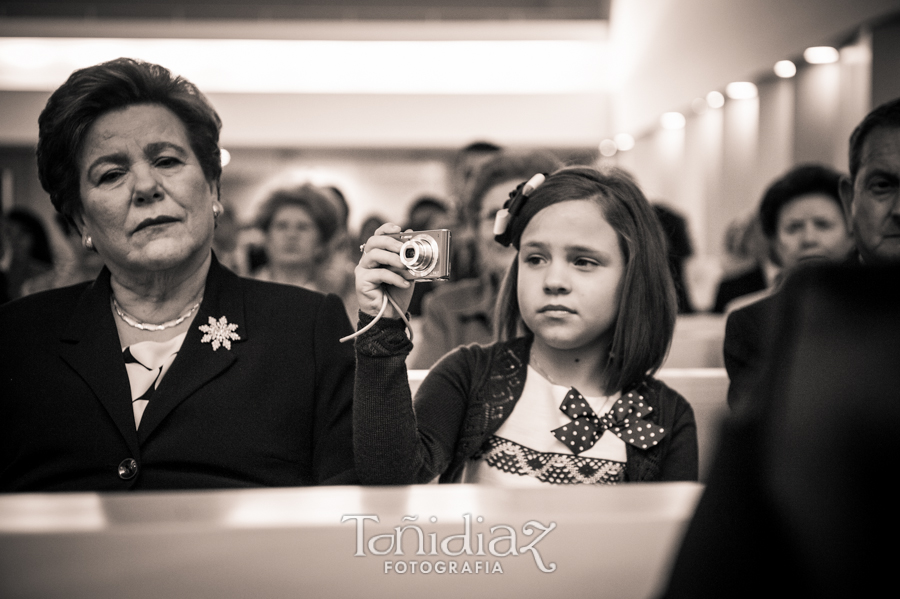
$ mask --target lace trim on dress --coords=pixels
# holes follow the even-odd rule
[[[532,476],[543,482],[554,484],[614,484],[624,481],[625,463],[610,460],[554,453],[545,453],[536,451],[495,435],[488,440],[481,457],[487,465],[507,473],[522,476]]]

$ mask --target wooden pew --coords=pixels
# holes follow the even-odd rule
[[[672,343],[663,368],[720,368],[724,366],[723,355],[723,347],[726,317],[720,314],[706,314],[681,315],[677,318]]]
[[[471,485],[423,485],[387,488],[335,487],[153,493],[89,493],[0,495],[0,598],[36,598],[127,597],[131,599],[260,598],[335,597],[456,599],[470,597],[649,599],[657,595],[703,486],[695,483],[653,483],[641,485],[552,487],[535,489],[510,489]],[[397,551],[397,529],[400,533],[402,554]],[[467,542],[473,555],[461,553]],[[424,541],[419,555],[419,531]]]

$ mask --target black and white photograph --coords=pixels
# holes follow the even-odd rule
[[[9,599],[591,598],[612,599],[833,598],[881,596],[892,586],[893,494],[886,488],[900,428],[900,0],[0,0],[0,598]]]

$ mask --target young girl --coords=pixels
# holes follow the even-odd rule
[[[395,225],[384,225],[367,242],[356,273],[361,325],[369,325],[381,308],[386,289],[397,304],[356,340],[357,365],[354,415],[354,441],[358,474],[366,485],[425,483],[440,475],[440,482],[480,482],[501,485],[528,485],[698,479],[696,428],[692,409],[683,397],[651,376],[663,362],[674,328],[676,303],[662,230],[641,190],[625,176],[572,166],[519,185],[497,218],[496,241],[519,250],[508,272],[497,304],[498,339],[489,346],[469,345],[450,352],[433,367],[419,388],[413,410],[404,361],[411,345],[396,311],[407,303],[412,289],[398,255],[400,241],[386,235],[400,231]]]

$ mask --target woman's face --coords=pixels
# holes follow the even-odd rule
[[[483,198],[479,215],[478,243],[479,247],[479,257],[483,269],[489,274],[502,275],[510,264],[515,254],[515,249],[511,247],[504,247],[495,241],[493,230],[496,214],[509,198],[509,193],[520,182],[512,180],[497,185],[489,189]]]
[[[812,260],[825,260],[836,261],[843,260],[852,248],[853,242],[845,223],[841,208],[836,201],[822,194],[807,194],[794,199],[784,206],[779,215],[775,241],[777,252],[785,269],[791,269],[801,262]]]
[[[321,235],[315,222],[305,209],[296,205],[287,205],[278,209],[274,215],[267,232],[266,245],[267,256],[272,264],[278,266],[310,266],[316,263],[318,257],[322,251]]]
[[[213,208],[223,209],[218,202],[216,184],[207,180],[190,144],[186,129],[180,119],[167,108],[154,104],[142,104],[108,112],[96,120],[88,129],[79,160],[83,234],[91,236],[95,248],[114,275],[131,274],[138,275],[175,269],[205,260],[212,242],[214,226]]]
[[[605,218],[599,204],[590,200],[574,200],[553,204],[537,213],[523,230],[518,260],[517,298],[523,321],[541,342],[556,349],[566,350],[605,346],[609,341],[618,313],[618,303],[625,264],[617,233]]]

